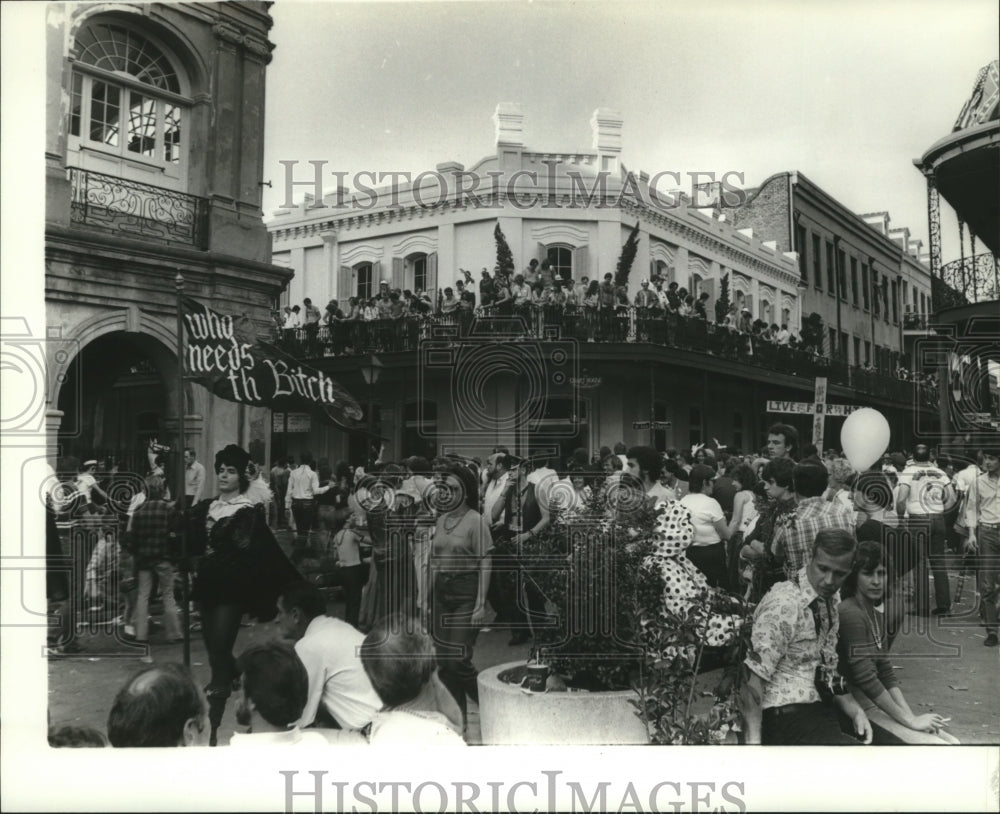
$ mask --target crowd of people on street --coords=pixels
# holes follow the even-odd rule
[[[111,538],[104,556],[133,577],[123,611],[133,641],[150,645],[148,615],[154,579],[159,584],[166,641],[147,650],[151,654],[182,638],[173,586],[188,576],[212,676],[203,691],[181,666],[155,663],[130,680],[115,699],[106,736],[115,746],[215,744],[227,699],[238,691],[237,721],[251,733],[235,735],[231,744],[337,742],[464,742],[470,703],[479,704],[474,648],[482,629],[509,629],[511,647],[531,641],[546,610],[546,595],[532,578],[524,544],[588,506],[594,491],[631,489],[650,506],[679,504],[690,513],[695,537],[684,555],[714,588],[741,595],[755,608],[743,703],[748,743],[950,743],[946,717],[914,713],[887,656],[905,615],[947,616],[953,607],[946,557],[961,558],[962,571],[977,578],[985,646],[997,646],[1000,448],[985,447],[959,463],[921,444],[858,473],[839,452],[800,444],[795,428],[778,423],[770,428],[766,447],[750,453],[717,444],[662,452],[647,446],[577,449],[567,460],[515,455],[499,446],[483,459],[456,456],[381,461],[363,468],[314,460],[308,452],[280,458],[266,476],[243,449],[231,444],[214,458],[215,484],[206,483],[191,449],[185,457],[190,493],[181,507],[170,498],[152,452],[142,498],[131,501],[120,546]],[[232,653],[243,616],[275,622],[279,640]],[[73,483],[85,517],[103,492],[94,461],[85,461]],[[66,653],[73,642],[64,625],[53,630],[53,653]],[[327,614],[333,589],[344,595],[343,619]],[[180,523],[186,531],[188,562],[183,562],[175,542]],[[275,531],[293,537],[288,555],[277,542]]]

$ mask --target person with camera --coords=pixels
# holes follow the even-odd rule
[[[777,583],[764,597],[754,613],[751,650],[744,663],[745,671],[740,697],[746,743],[772,745],[857,745],[859,740],[868,745],[874,736],[866,713],[847,690],[846,684],[838,672],[839,588],[851,572],[856,545],[852,532],[828,527],[816,533],[809,561],[789,580]],[[856,737],[843,733],[837,714],[838,709],[851,720]]]

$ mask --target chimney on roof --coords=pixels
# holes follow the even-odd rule
[[[620,152],[621,154],[623,117],[620,111],[607,108],[598,108],[593,112],[591,120],[592,136],[592,147],[599,153],[599,170],[615,174],[618,170]]]
[[[524,147],[523,121],[524,117],[519,104],[515,103],[499,103],[496,108],[493,119],[495,124],[496,142],[497,146],[514,147]]]

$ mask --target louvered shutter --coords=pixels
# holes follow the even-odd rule
[[[392,260],[392,274],[391,287],[395,289],[404,289],[404,262],[402,258],[393,257]]]
[[[341,266],[339,270],[337,285],[336,296],[343,307],[348,298],[355,295],[353,280],[353,271],[351,267],[347,266]]]
[[[575,249],[573,253],[573,265],[572,276],[575,281],[579,282],[582,276],[586,276],[591,279],[589,257],[589,251],[587,246],[583,246]]]

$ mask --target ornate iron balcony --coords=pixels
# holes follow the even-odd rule
[[[941,267],[941,280],[963,298],[966,302],[950,303],[945,305],[989,302],[1000,299],[1000,275],[995,257],[989,251],[948,263]]]
[[[200,249],[207,248],[208,201],[203,198],[114,176],[77,168],[68,168],[71,184],[71,219],[74,224],[94,226],[129,235],[184,244]]]
[[[525,310],[522,315],[523,340],[551,338],[553,330],[561,337],[582,343],[649,344],[695,352],[740,363],[742,367],[770,370],[811,379],[818,376],[827,377],[830,383],[849,387],[861,393],[905,403],[932,406],[938,403],[938,389],[933,377],[912,375],[896,369],[896,359],[886,368],[852,366],[838,358],[817,353],[808,348],[784,346],[693,317],[686,317],[629,306],[607,311],[592,311],[583,307],[573,311],[557,306]],[[444,315],[420,316],[409,315],[396,319],[334,321],[311,328],[274,329],[275,343],[294,356],[307,359],[417,351],[421,341],[431,338],[436,328],[451,327],[458,336],[474,334],[483,342],[482,328],[472,325],[475,318],[470,311]],[[496,316],[490,307],[477,309],[479,318]],[[512,341],[506,333],[496,341]],[[623,347],[623,360],[629,350]]]

